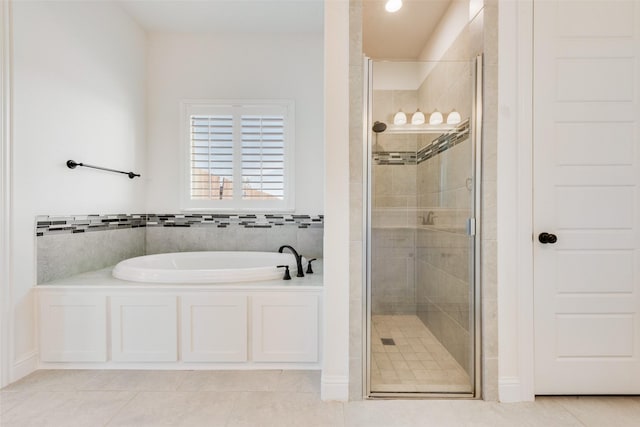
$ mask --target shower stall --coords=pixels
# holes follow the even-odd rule
[[[370,397],[431,396],[479,397],[480,384],[479,369],[479,242],[481,99],[482,57],[468,61],[406,62],[365,61],[368,78],[367,99],[367,244],[366,395]]]

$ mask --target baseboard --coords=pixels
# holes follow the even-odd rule
[[[519,377],[505,377],[499,379],[499,401],[506,403],[523,402],[522,391],[522,386]]]
[[[324,401],[348,401],[349,395],[349,380],[348,376],[337,376],[325,375],[323,374],[321,378],[321,399]]]
[[[10,382],[12,383],[17,381],[33,372],[38,369],[38,352],[34,350],[23,355],[19,360],[15,361],[11,369],[10,376]]]

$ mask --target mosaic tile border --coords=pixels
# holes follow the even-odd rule
[[[395,152],[381,151],[373,153],[373,161],[375,165],[416,165],[430,159],[462,142],[469,138],[470,132],[469,119],[459,125],[456,129],[441,135],[428,145],[416,152],[410,151],[403,151]]]
[[[427,160],[432,158],[441,153],[468,139],[470,134],[469,120],[466,120],[459,125],[456,129],[440,136],[431,143],[417,152],[417,165]]]
[[[269,228],[281,226],[293,226],[299,228],[323,228],[324,220],[324,215],[261,214],[125,214],[103,215],[94,214],[90,215],[58,216],[36,216],[36,237],[57,234],[69,234],[120,229],[146,227],[214,227],[223,228],[234,226],[249,228]]]
[[[270,228],[278,226],[296,226],[299,228],[323,228],[324,215],[313,215],[273,214],[158,214],[147,215],[147,227],[154,227],[162,226],[167,227],[191,227],[214,226],[221,228],[237,225],[247,228]]]
[[[146,227],[146,214],[134,214],[130,215],[124,214],[103,215],[93,214],[91,215],[59,216],[36,216],[36,236],[39,237],[44,235],[59,234],[67,234],[130,228]]]
[[[417,153],[412,151],[394,152],[385,152],[373,152],[373,159],[376,165],[413,165],[417,164]]]

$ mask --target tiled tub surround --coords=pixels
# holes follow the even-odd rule
[[[125,259],[145,255],[145,228],[124,228],[119,229],[88,233],[73,233],[47,234],[37,237],[37,283],[40,284],[111,266]]]
[[[276,251],[282,244],[289,244],[306,257],[322,258],[323,236],[323,215],[268,215],[226,214],[166,214],[160,215],[140,214],[136,215],[85,215],[61,217],[57,216],[38,216],[36,223],[38,284],[44,283],[111,266],[124,259],[143,255],[169,252],[238,250],[255,251]]]

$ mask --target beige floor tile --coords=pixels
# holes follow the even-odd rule
[[[396,371],[394,370],[386,370],[380,369],[380,374],[383,380],[394,380],[394,381],[399,379]]]
[[[405,360],[401,353],[388,353],[389,360],[392,362],[397,361],[403,361]]]
[[[378,366],[379,370],[390,370],[394,369],[393,366],[392,361],[388,360],[381,360],[376,362]]]
[[[111,421],[108,425],[110,427],[119,426],[143,427],[168,426],[225,426],[233,410],[235,403],[240,398],[241,392],[212,392],[208,391],[190,392],[177,392],[139,392]]]
[[[439,363],[433,360],[423,360],[421,361],[425,369],[430,370],[437,370],[441,369]]]
[[[313,393],[260,392],[242,393],[235,406],[226,427],[266,427],[270,426],[279,427],[301,427],[330,426],[340,427],[344,426],[343,404],[335,402],[322,402],[318,395]]]
[[[109,391],[41,391],[36,393],[28,399],[15,406],[5,414],[3,412],[0,424],[4,427],[18,426],[22,427],[31,426],[44,427],[48,426],[69,427],[104,426],[116,415],[119,410],[135,396],[135,392]]]
[[[399,346],[404,345],[408,345],[408,339],[404,337],[396,337],[398,338],[394,338],[394,340],[395,344]]]
[[[231,370],[229,371],[189,371],[179,388],[180,391],[238,391],[242,392],[249,391],[272,391],[277,389],[282,370],[257,370],[235,371]]]
[[[408,370],[409,368],[407,362],[403,361],[392,361],[393,368],[397,370]]]
[[[38,370],[3,389],[5,391],[74,391],[84,389],[87,383],[88,383],[101,373],[101,371],[91,370]]]
[[[345,426],[354,427],[426,427],[435,426],[448,427],[446,426],[456,427],[460,426],[453,423],[455,420],[455,414],[453,414],[447,419],[448,423],[436,423],[432,422],[432,415],[434,412],[441,413],[445,413],[448,406],[447,402],[435,401],[376,400],[375,401],[350,402],[344,406],[345,422]]]
[[[384,360],[389,361],[390,359],[388,354],[386,353],[374,353],[374,355],[373,355],[377,362],[378,361],[382,361]]]
[[[372,352],[385,352],[385,349],[383,345],[382,344],[372,343]]]
[[[418,352],[420,353],[415,353],[417,357],[417,360],[424,361],[433,361],[433,357],[430,353],[426,352]]]
[[[397,374],[399,379],[404,380],[415,380],[416,378],[412,370],[406,369],[407,370],[401,369],[396,369]]]
[[[384,346],[390,364],[377,358],[380,353],[372,353],[372,370],[379,369],[387,371],[384,376],[376,376],[375,380],[371,379],[373,391],[389,391],[404,392],[408,391],[398,378],[410,380],[418,377],[423,384],[416,385],[417,391],[430,392],[463,392],[468,393],[471,387],[468,375],[464,370],[437,340],[416,315],[387,315],[381,316],[375,315],[373,319],[373,336],[382,336],[387,337],[402,333],[404,337],[394,338],[395,346],[386,345]],[[418,374],[412,372],[410,377],[405,371],[420,371]],[[396,370],[396,376],[392,375],[390,370]],[[384,334],[380,332],[381,328],[385,330]],[[393,386],[399,387],[393,391]],[[441,371],[436,374],[432,371]]]
[[[33,374],[17,388],[60,388],[52,391],[12,391],[12,386],[0,393],[0,423],[2,427],[45,426],[67,427],[80,426],[205,426],[209,427],[236,426],[314,426],[455,427],[477,426],[482,427],[615,427],[640,426],[640,397],[538,397],[535,402],[504,404],[471,400],[377,400],[341,403],[321,402],[318,392],[320,377],[319,371],[224,371],[224,375],[207,375],[203,383],[185,381],[182,385],[207,386],[209,380],[222,378],[222,387],[253,386],[259,381],[268,381],[274,389],[293,389],[289,391],[235,392],[231,391],[89,391],[65,391],[64,388],[105,386],[150,387],[165,388],[162,382],[176,377],[162,371],[145,371],[147,375],[138,374],[133,382],[124,385],[118,373],[111,371],[87,371],[79,375],[77,371],[46,371]],[[398,392],[469,391],[463,386],[444,382],[439,390],[436,383],[424,384],[418,379],[403,379],[404,371],[418,377],[452,373],[457,371],[391,370],[393,378],[376,386],[378,391]],[[384,379],[381,374],[371,379]],[[200,371],[194,378],[203,378]]]
[[[275,390],[280,391],[296,392],[313,393],[320,394],[320,386],[321,370],[284,370],[281,374],[276,385]]]
[[[587,427],[611,426],[620,427],[636,427],[640,426],[640,396],[627,397],[623,396],[608,397],[602,396],[597,397],[591,396],[582,396],[578,397],[565,397],[553,398],[553,401],[559,404],[579,420]],[[544,403],[548,398],[537,398],[536,403]]]
[[[552,402],[546,404],[528,403],[502,404],[495,402],[471,401],[450,401],[450,411],[455,414],[460,426],[513,427],[578,427],[583,425],[577,419],[559,405]],[[616,424],[603,424],[602,427],[614,427]]]
[[[418,354],[413,352],[408,352],[410,353],[402,353],[403,356],[406,361],[418,361]]]
[[[428,380],[431,378],[430,377],[427,370],[420,370],[416,369],[413,371],[415,376],[418,380]]]
[[[189,373],[189,371],[147,370],[105,370],[100,371],[79,387],[79,390],[130,391],[172,391],[177,390]]]
[[[402,353],[414,353],[414,351],[410,344],[404,344],[402,345],[397,345],[398,350]],[[397,342],[396,344],[398,344]]]
[[[414,352],[419,353],[426,352],[428,351],[426,347],[423,344],[419,343],[413,343],[415,344],[410,344]]]
[[[0,391],[0,422],[2,419],[2,415],[8,412],[16,406],[30,399],[37,392],[25,391]],[[2,425],[1,421],[0,425]]]
[[[408,363],[407,364],[411,370],[419,370],[424,369],[424,366],[420,361],[416,360],[410,360],[406,362]]]

